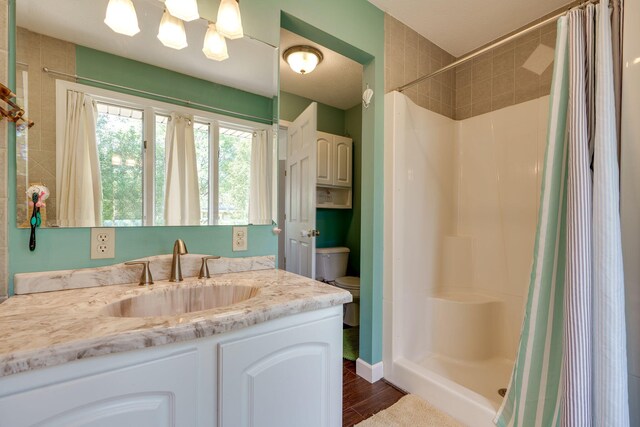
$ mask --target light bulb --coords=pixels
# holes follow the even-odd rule
[[[183,22],[179,19],[174,17],[165,10],[160,23],[159,31],[157,37],[165,46],[178,50],[182,49],[188,46]]]
[[[166,0],[165,5],[171,15],[182,20],[187,22],[195,20],[199,18],[199,14],[198,9],[197,0]]]
[[[284,52],[283,57],[293,71],[299,74],[306,74],[311,73],[322,60],[323,56],[319,50],[310,46],[293,46]]]
[[[225,37],[229,39],[243,38],[243,31],[239,6],[238,2],[235,0],[221,0],[217,16],[217,20],[216,24],[218,32]]]
[[[229,57],[225,38],[217,31],[215,23],[210,23],[207,32],[205,36],[203,48],[202,50],[206,57],[213,60],[222,61]]]
[[[106,12],[106,16],[104,21],[114,32],[132,37],[140,31],[138,24],[137,16],[134,5],[131,0],[109,0]]]

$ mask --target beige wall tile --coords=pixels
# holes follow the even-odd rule
[[[430,83],[430,98],[436,101],[441,102],[442,100],[442,89],[443,91],[442,85],[440,82],[432,78],[429,83]]]
[[[510,92],[514,92],[515,86],[515,76],[513,72],[509,72],[493,77],[492,82],[492,90],[491,95],[494,96],[499,95]]]
[[[532,42],[539,42],[540,36],[540,29],[537,29],[524,34],[519,37],[515,39],[516,47],[525,44]]]
[[[531,100],[539,97],[539,76],[534,73],[523,68],[517,68],[515,75],[515,103],[519,103]]]
[[[554,27],[554,29],[553,30],[542,34],[540,40],[542,44],[555,49],[557,32]]]
[[[0,1],[0,48],[6,51],[8,44],[8,9],[6,0],[2,0],[4,1]]]
[[[472,87],[473,86],[469,85],[461,88],[457,88],[456,92],[455,101],[456,108],[464,107],[472,104]]]
[[[472,112],[473,116],[484,114],[489,112],[492,111],[491,106],[491,100],[489,99],[483,99],[483,100],[473,104],[472,107]]]
[[[478,82],[474,82],[472,86],[472,103],[475,104],[484,101],[490,100],[491,96],[492,84],[492,79],[488,79]]]
[[[474,84],[481,81],[486,80],[491,78],[492,74],[492,61],[491,57],[481,61],[474,62],[472,69],[472,81]]]
[[[539,39],[534,40],[529,42],[517,45],[515,49],[515,68],[521,67],[535,50],[539,44]]]
[[[472,107],[471,105],[467,105],[467,106],[456,108],[455,113],[455,119],[458,120],[463,120],[472,116]]]
[[[539,96],[545,96],[550,94],[553,72],[553,63],[540,75],[539,80]]]
[[[430,95],[430,83],[427,79],[417,85],[418,89],[418,93],[419,97],[422,96],[429,97]]]
[[[404,94],[415,103],[417,104],[418,102],[418,92],[416,87],[415,86],[409,88],[404,91]]]
[[[464,87],[470,85],[472,80],[472,69],[469,67],[462,69],[459,67],[457,67],[456,74],[456,88]]]
[[[493,76],[503,74],[509,72],[513,73],[515,66],[515,49],[510,49],[498,55],[493,56],[492,72]]]
[[[491,110],[493,111],[513,105],[515,102],[515,91],[510,91],[512,92],[508,92],[501,94],[492,96],[491,106]]]
[[[440,101],[435,100],[432,98],[431,97],[429,105],[429,109],[434,112],[440,114],[442,114],[442,105]]]

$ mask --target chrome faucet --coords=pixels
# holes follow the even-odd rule
[[[180,239],[175,241],[173,249],[173,255],[170,274],[169,281],[172,282],[178,282],[183,281],[183,279],[181,270],[180,255],[187,254],[188,252],[187,248],[184,242]]]

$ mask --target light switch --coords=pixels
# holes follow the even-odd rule
[[[247,227],[233,227],[232,246],[232,251],[246,251],[248,247],[248,231]]]

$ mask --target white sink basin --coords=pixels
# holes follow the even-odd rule
[[[256,296],[259,288],[250,286],[228,285],[217,285],[190,287],[177,285],[173,287],[161,289],[112,303],[105,307],[103,314],[114,317],[150,317],[171,316],[229,306]]]

